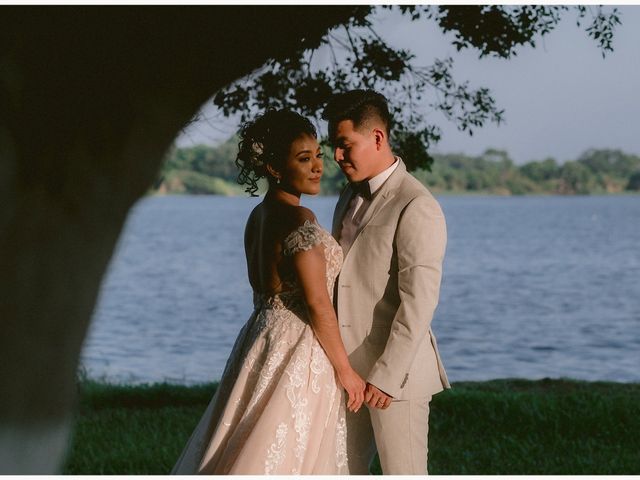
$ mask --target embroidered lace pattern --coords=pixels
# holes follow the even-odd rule
[[[345,406],[344,392],[336,380],[334,370],[312,330],[301,289],[292,271],[287,278],[285,291],[275,295],[265,295],[254,291],[254,312],[241,331],[232,350],[217,392],[176,466],[173,473],[247,474],[347,474]],[[314,222],[307,221],[286,237],[283,243],[283,254],[288,257],[319,245],[323,245],[326,264],[327,291],[332,298],[334,283],[342,264],[342,249],[329,233]]]
[[[303,225],[297,228],[286,237],[283,243],[283,254],[287,256],[291,256],[301,251],[307,251],[322,241],[323,233],[322,228],[317,223],[306,220]]]

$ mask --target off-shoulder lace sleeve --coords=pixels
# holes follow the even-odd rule
[[[285,239],[283,243],[283,254],[286,256],[291,256],[301,251],[305,251],[310,249],[321,242],[321,229],[317,223],[306,220],[303,225],[300,226],[290,233]]]

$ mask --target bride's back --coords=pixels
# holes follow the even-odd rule
[[[282,246],[284,238],[299,225],[299,218],[304,207],[265,202],[261,202],[251,213],[246,224],[244,240],[249,281],[254,291],[263,294],[277,294],[287,289],[284,281],[289,280],[294,276],[293,265],[282,253]]]

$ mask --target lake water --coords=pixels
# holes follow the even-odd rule
[[[439,198],[447,219],[449,237],[440,301],[433,324],[445,366],[451,381],[515,378],[569,377],[588,380],[640,381],[640,196],[546,197],[443,196]],[[133,208],[103,283],[90,332],[83,351],[82,362],[90,377],[129,383],[164,381],[187,384],[218,380],[236,335],[253,310],[243,251],[242,234],[247,215],[259,199],[200,196],[146,197]],[[303,198],[303,204],[313,209],[324,227],[329,227],[336,197]]]

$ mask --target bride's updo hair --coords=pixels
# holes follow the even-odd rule
[[[315,128],[309,120],[303,116],[290,110],[284,109],[280,110],[269,110],[257,118],[242,125],[240,132],[239,150],[235,162],[239,170],[237,181],[242,185],[247,185],[245,191],[255,197],[258,189],[257,183],[260,178],[270,177],[265,165],[269,164],[276,170],[281,170],[289,153],[292,142],[302,134],[307,134],[317,138],[317,133]]]

